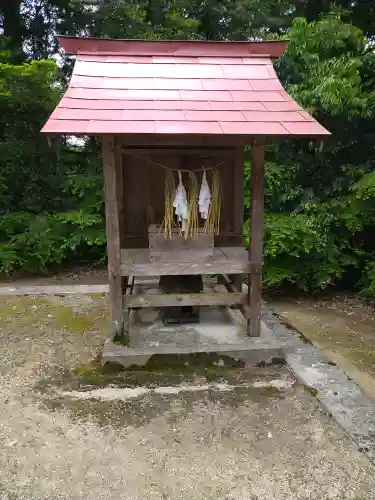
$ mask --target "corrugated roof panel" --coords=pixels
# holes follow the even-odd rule
[[[93,99],[99,99],[103,100],[106,99],[111,100],[126,99],[129,91],[125,89],[93,89],[79,88],[69,87],[65,94],[66,97],[68,97],[80,99],[84,99],[88,98]]]
[[[201,80],[204,90],[218,90],[216,91],[223,90],[251,90],[252,88],[249,80],[243,79],[245,80],[223,79],[204,79]]]
[[[270,64],[270,60],[269,57],[242,57],[242,63],[245,64],[256,65],[261,64],[259,65],[264,65],[268,66]]]
[[[251,101],[247,102],[234,101],[228,102],[224,102],[214,101],[209,103],[210,109],[215,110],[237,110],[241,111],[248,110],[257,110],[261,111],[266,109],[265,105],[260,102]]]
[[[169,63],[178,64],[199,64],[200,61],[198,57],[189,57],[167,56],[153,56],[152,58],[152,62],[156,64],[171,64]]]
[[[108,89],[116,89],[143,90],[147,90],[155,88],[154,85],[154,78],[104,78],[104,83],[101,88]]]
[[[203,90],[203,83],[201,79],[179,79],[157,78],[153,78],[154,89],[169,89],[190,90]],[[210,81],[215,81],[214,79]]]
[[[101,62],[112,63],[119,63],[123,64],[123,63],[146,64],[153,64],[153,57],[149,56],[136,56],[114,55],[109,55],[103,56],[95,56],[98,57],[102,57]],[[88,60],[86,54],[84,55],[79,54],[76,59],[83,60]],[[95,59],[99,61],[101,59]]]
[[[133,101],[109,99],[105,100],[95,99],[78,99],[74,98],[64,97],[61,102],[58,108],[64,107],[74,109],[106,109],[111,110],[115,109],[128,110],[136,110],[153,109],[155,103],[152,101]]]
[[[180,90],[180,96],[182,100],[197,101],[231,101],[232,99],[230,91],[190,91]]]
[[[155,132],[165,134],[221,134],[223,133],[219,123],[215,122],[187,122],[189,121],[182,122],[174,121],[170,122],[162,121],[156,121],[155,124]]]
[[[288,131],[291,135],[306,135],[304,136],[324,135],[325,130],[323,126],[319,124],[316,120],[312,121],[306,121],[297,123],[295,122],[283,122],[283,125]]]
[[[270,79],[268,80],[251,80],[250,83],[252,90],[259,91],[279,91],[283,89],[281,82],[277,79]]]
[[[42,131],[46,133],[57,134],[67,134],[65,133],[74,134],[80,134],[85,135],[89,132],[87,131],[89,122],[82,120],[65,120],[49,118],[49,119],[43,128]]]
[[[115,63],[77,61],[75,70],[75,74],[86,76],[126,77],[141,78],[153,77],[170,78],[223,78],[224,75],[220,65],[187,64],[181,65],[175,63],[171,64]],[[251,77],[255,72],[250,72]]]
[[[136,90],[142,89],[146,90],[155,88],[154,83],[154,78],[104,78],[104,82],[102,88],[115,89],[126,89],[133,90],[138,89]]]
[[[284,42],[245,43],[131,41],[117,40],[93,40],[64,38],[64,45],[78,54],[69,88],[42,131],[50,133],[94,135],[113,134],[193,134],[267,135],[288,136],[308,135],[312,136],[327,135],[327,131],[320,125],[287,94],[277,76],[270,59],[281,51]]]
[[[127,91],[127,99],[132,100],[180,100],[180,95],[179,90],[167,90],[151,89],[147,90],[137,89],[131,89]]]
[[[99,129],[99,135],[106,134],[151,134],[155,133],[155,122],[151,121],[122,121],[90,121],[87,128],[87,134],[96,134],[96,130]]]
[[[153,101],[153,109],[163,109],[167,110],[171,109],[176,110],[209,110],[210,108],[209,103],[205,101],[196,101],[181,100],[177,101]]]
[[[110,80],[104,77],[90,77],[78,75],[73,74],[71,79],[69,83],[69,88],[103,88],[104,83]],[[118,86],[114,87],[118,89]]]
[[[284,95],[283,97],[280,92],[276,91],[230,91],[233,100],[238,101],[270,102],[285,101]]]
[[[225,59],[222,57],[206,57],[202,56],[204,57],[199,57],[199,62],[203,64],[210,64],[221,65],[224,63],[229,65],[233,64],[238,65],[236,64],[241,64],[243,63],[243,59],[238,57],[226,57]]]
[[[216,122],[223,121],[246,121],[246,117],[244,115],[241,111],[214,111],[186,111],[185,114],[186,120],[198,122],[199,121],[205,122],[206,121],[218,121]]]
[[[314,119],[310,114],[305,111],[299,111],[299,114],[304,117],[305,120],[310,121],[314,121]]]
[[[220,122],[223,133],[227,134],[236,135],[263,135],[261,136],[277,135],[279,136],[288,135],[288,133],[281,123],[275,122]]]
[[[186,119],[184,111],[169,110],[167,111],[163,110],[145,109],[141,110],[105,109],[79,109],[59,108],[55,110],[51,116],[52,119],[73,120],[118,121],[153,121],[157,120],[162,121],[174,121],[172,120],[183,121]]]
[[[119,121],[122,120],[126,111],[119,109],[115,110],[99,109],[77,109],[63,108],[59,107],[52,113],[51,118],[58,120],[94,120],[98,121],[103,120],[115,120]],[[137,113],[141,112],[138,109],[136,112]]]
[[[294,122],[304,122],[307,120],[297,111],[280,112],[262,111],[243,111],[243,115],[247,121],[258,122]]]
[[[270,77],[269,73],[266,66],[260,65],[244,64],[230,65],[222,64],[221,68],[223,72],[224,77],[228,78],[239,79],[269,79]]]
[[[302,110],[301,106],[297,103],[294,101],[290,100],[286,101],[285,100],[276,102],[277,101],[265,101],[263,102],[264,108],[270,111],[285,111]]]

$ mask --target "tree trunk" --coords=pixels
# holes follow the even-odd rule
[[[21,0],[6,0],[0,8],[0,12],[3,18],[3,24],[4,36],[9,39],[9,47],[11,54],[11,58],[10,62],[14,64],[19,64],[23,62],[25,58],[25,55],[23,49],[23,29],[20,8],[21,10]]]

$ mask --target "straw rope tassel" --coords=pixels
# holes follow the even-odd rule
[[[209,209],[208,217],[205,224],[203,231],[206,234],[214,234],[218,235],[220,226],[221,202],[221,185],[220,174],[218,169],[214,168],[212,176],[211,199],[211,203]]]
[[[219,170],[213,167],[212,173],[211,200],[208,216],[203,229],[203,234],[219,234],[221,207],[221,182]],[[198,204],[199,188],[197,176],[194,172],[188,171],[189,176],[188,195],[188,218],[186,231],[183,234],[180,228],[180,235],[184,234],[185,239],[196,239],[198,236],[199,225]],[[174,209],[173,204],[176,191],[176,183],[173,169],[166,169],[165,186],[165,215],[159,232],[164,232],[164,238],[171,240],[173,237],[172,229],[176,226],[174,219]]]
[[[198,181],[196,176],[193,172],[189,172],[189,179],[188,202],[188,218],[187,229],[185,233],[185,239],[191,238],[192,239],[197,239],[198,235],[199,220],[198,213],[198,195],[199,191],[198,186]]]
[[[166,169],[165,188],[165,213],[162,225],[161,224],[160,233],[163,229],[165,239],[172,240],[172,227],[175,226],[174,219],[174,210],[173,205],[176,188],[175,180],[173,172],[171,169]]]

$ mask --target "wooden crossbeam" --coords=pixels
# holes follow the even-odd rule
[[[237,304],[245,304],[247,300],[247,293],[225,293],[194,293],[172,294],[160,294],[156,295],[144,294],[129,295],[124,297],[124,306],[132,308],[155,308],[159,307],[184,306],[229,306]]]

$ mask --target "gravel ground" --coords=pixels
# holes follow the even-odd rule
[[[174,373],[158,371],[159,381],[147,374],[95,375],[96,366],[89,364],[98,354],[108,327],[106,300],[103,296],[73,297],[4,298],[0,300],[0,339],[2,346],[0,365],[0,499],[5,500],[105,500],[171,499],[176,500],[287,500],[326,500],[331,499],[374,500],[375,470],[344,433],[319,407],[313,395],[305,388],[297,384],[285,367],[273,367],[250,372],[243,370],[223,372],[220,386],[207,381],[208,372],[189,373],[185,381]],[[81,397],[81,393],[98,387],[112,387],[111,399]],[[140,390],[138,397],[124,398],[124,386],[135,386],[142,377],[142,384],[153,390]],[[196,387],[200,390],[175,390],[171,378]],[[165,387],[163,391],[154,390],[161,382]],[[121,397],[113,397],[117,388]]]

